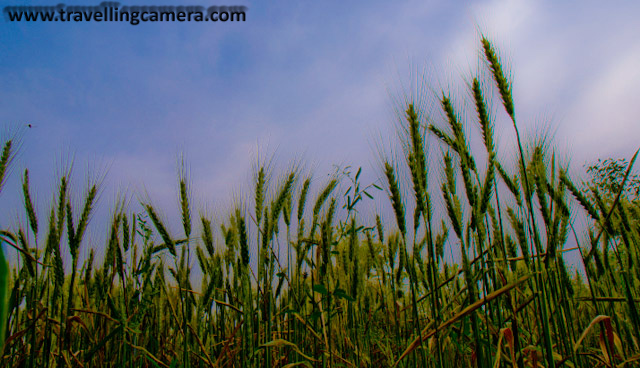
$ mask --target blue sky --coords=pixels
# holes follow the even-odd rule
[[[525,133],[550,128],[559,152],[570,158],[577,173],[582,165],[603,157],[630,157],[638,146],[640,131],[640,21],[640,3],[628,1],[603,4],[596,1],[567,2],[518,0],[458,2],[446,1],[237,1],[230,5],[246,5],[249,9],[245,23],[148,23],[135,26],[119,23],[11,23],[0,20],[0,119],[4,131],[12,132],[30,122],[34,128],[23,130],[23,148],[0,198],[2,226],[21,218],[19,176],[28,167],[40,217],[44,218],[58,171],[73,157],[75,191],[83,192],[87,166],[92,174],[107,172],[97,216],[107,216],[117,193],[146,194],[169,215],[177,213],[177,158],[183,151],[188,162],[196,206],[226,210],[231,198],[247,191],[255,156],[275,153],[277,162],[285,165],[300,158],[321,180],[335,164],[362,166],[370,182],[380,175],[375,145],[381,139],[391,141],[395,118],[393,97],[415,84],[424,69],[429,89],[455,89],[478,68],[478,28],[496,42],[513,76],[516,109]],[[505,156],[512,147],[506,129],[500,141]],[[102,222],[93,230],[99,238],[106,230]],[[193,1],[189,4],[208,6],[218,3]],[[20,2],[20,4],[54,5],[50,2]],[[136,0],[122,5],[152,4]],[[155,0],[152,5],[174,4]],[[88,1],[72,4],[97,5]]]

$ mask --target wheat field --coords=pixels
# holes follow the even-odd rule
[[[404,106],[401,159],[384,159],[380,169],[385,185],[361,183],[361,170],[349,174],[348,192],[338,192],[338,178],[331,178],[316,191],[300,169],[275,174],[259,163],[255,173],[250,203],[239,203],[234,210],[211,217],[194,215],[187,176],[178,175],[182,230],[174,234],[152,203],[141,203],[143,212],[131,212],[124,203],[117,203],[111,218],[109,235],[104,245],[88,250],[87,260],[79,256],[99,189],[97,184],[88,186],[81,205],[73,206],[68,176],[62,175],[47,207],[48,217],[38,217],[30,194],[29,171],[23,172],[22,193],[26,225],[0,230],[5,252],[16,252],[15,263],[0,253],[0,321],[1,365],[7,367],[526,367],[634,367],[640,359],[640,320],[638,309],[640,274],[640,200],[624,191],[637,154],[629,160],[616,191],[572,180],[546,143],[527,144],[519,132],[511,85],[494,46],[482,37],[481,47],[484,72],[467,83],[473,114],[456,112],[454,100],[466,98],[441,91],[435,111],[422,111],[416,101]],[[495,140],[495,114],[505,114],[517,139],[511,143],[517,153],[512,166],[499,162]],[[365,198],[384,195],[393,210],[393,216],[374,215],[371,222],[357,210]],[[6,140],[0,159],[0,183],[4,182],[16,151],[14,141]],[[577,251],[585,272],[573,272],[565,262],[564,254]],[[482,152],[473,152],[466,134],[469,130],[483,139]],[[574,221],[576,212],[588,217],[590,226],[576,232]],[[502,108],[493,115],[487,101],[495,95]],[[431,124],[426,117],[443,113],[445,124]],[[444,256],[453,247],[461,255],[458,263]],[[190,265],[197,267],[202,275],[196,286]],[[440,162],[426,159],[434,151],[443,152]],[[435,201],[444,203],[444,211],[436,211]]]

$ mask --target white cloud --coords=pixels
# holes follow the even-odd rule
[[[470,66],[476,66],[478,58],[480,33],[486,36],[501,50],[505,50],[509,53],[516,48],[531,29],[532,20],[539,14],[534,1],[524,0],[494,0],[492,1],[472,4],[466,10],[468,22],[460,22],[462,29],[456,33],[453,33],[451,54],[445,53],[443,63],[450,63],[464,70]]]
[[[640,105],[637,100],[640,95],[640,69],[637,64],[640,59],[640,46],[625,50],[611,59],[602,72],[595,76],[582,92],[578,96],[575,103],[571,106],[567,115],[567,120],[572,121],[575,145],[575,149],[586,158],[593,160],[599,157],[611,155],[630,155],[638,147],[640,134]]]

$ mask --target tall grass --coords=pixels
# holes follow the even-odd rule
[[[362,185],[361,170],[347,170],[319,184],[296,167],[279,176],[263,164],[256,165],[252,203],[236,203],[232,211],[214,220],[207,213],[193,214],[189,179],[183,169],[178,176],[181,232],[173,232],[157,207],[145,202],[137,214],[119,201],[111,217],[105,247],[88,243],[84,237],[97,201],[99,186],[88,185],[80,205],[75,204],[69,176],[62,176],[44,218],[40,216],[30,191],[28,170],[24,172],[22,190],[26,224],[1,231],[0,237],[18,255],[8,268],[0,252],[0,298],[0,321],[1,365],[9,367],[296,367],[441,367],[636,366],[640,360],[638,298],[640,251],[640,202],[621,195],[638,153],[632,157],[617,193],[609,196],[596,186],[581,191],[543,139],[527,145],[519,132],[511,83],[492,44],[484,37],[480,42],[489,79],[473,76],[468,86],[473,113],[456,110],[456,102],[465,99],[441,90],[438,106],[434,111],[418,111],[419,101],[405,105],[402,160],[384,159],[381,184]],[[496,145],[497,115],[504,112],[516,134],[514,167],[499,160]],[[371,223],[362,214],[366,200],[384,188],[393,214],[377,213]],[[569,271],[563,254],[578,251],[586,273]],[[0,160],[0,184],[11,162],[12,142],[6,141]],[[586,213],[592,225],[579,235],[573,223],[577,212]],[[466,134],[471,130],[482,136],[482,152],[474,151]],[[497,112],[486,102],[497,95],[502,105]],[[446,249],[461,254],[457,262],[444,255]],[[442,152],[442,162],[428,159],[430,152]],[[200,268],[201,280],[192,277],[193,267]],[[431,188],[429,183],[439,179],[439,187]],[[83,248],[89,257],[79,257]]]

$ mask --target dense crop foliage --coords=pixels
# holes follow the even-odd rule
[[[178,175],[182,230],[175,235],[152,203],[142,203],[143,213],[131,213],[123,202],[115,206],[106,245],[87,250],[88,257],[80,257],[99,189],[91,183],[77,204],[68,175],[62,175],[44,218],[38,217],[30,194],[29,173],[24,171],[22,193],[26,218],[25,226],[0,232],[5,248],[17,251],[19,262],[8,265],[0,256],[0,342],[4,341],[1,365],[9,367],[389,367],[539,367],[635,366],[640,358],[640,320],[637,305],[640,276],[640,200],[626,187],[636,156],[621,167],[600,166],[593,169],[595,185],[576,185],[544,142],[524,146],[519,133],[511,86],[493,46],[483,37],[482,52],[489,79],[472,78],[468,86],[474,114],[456,112],[454,97],[442,90],[436,111],[419,111],[412,102],[403,107],[402,160],[384,160],[381,172],[393,215],[385,222],[380,214],[369,224],[356,208],[378,185],[362,186],[359,171],[328,180],[316,193],[309,178],[296,169],[274,176],[267,165],[258,164],[254,177],[253,200],[217,220],[193,213],[187,175]],[[499,162],[494,138],[495,114],[505,112],[516,134],[514,166]],[[568,251],[579,252],[586,273],[569,272],[563,256]],[[15,152],[9,139],[0,156],[0,184]],[[473,152],[465,133],[479,130],[483,143],[482,152]],[[580,235],[573,227],[575,213],[587,214],[591,225]],[[487,101],[495,93],[504,109],[493,114]],[[201,285],[193,285],[192,266],[202,272]],[[430,151],[442,152],[442,162],[427,159]],[[338,192],[339,180],[349,179],[347,193]],[[453,250],[461,255],[457,264],[444,254]],[[437,113],[444,117],[444,124],[434,124]],[[571,237],[577,248],[566,247]],[[445,205],[437,212],[436,201]]]

